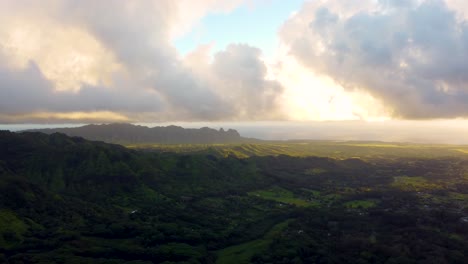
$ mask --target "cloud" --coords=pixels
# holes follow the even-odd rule
[[[280,31],[281,41],[290,48],[290,54],[313,71],[330,77],[342,86],[351,91],[363,89],[392,109],[394,116],[404,118],[446,118],[468,116],[468,108],[466,104],[468,97],[468,78],[466,74],[468,67],[468,25],[463,15],[466,9],[454,10],[457,1],[430,0],[410,1],[391,0],[369,1],[345,1],[332,0],[306,2],[301,9],[284,24]]]
[[[279,82],[272,80],[266,80],[267,71],[267,67],[264,62],[260,59],[261,51],[257,48],[241,44],[230,44],[227,49],[216,54],[212,63],[211,68],[217,79],[215,85],[220,87],[220,91],[224,96],[224,100],[238,102],[236,105],[236,112],[245,117],[252,116],[269,119],[276,117],[281,113],[277,113],[278,105],[278,96],[282,93],[283,88]]]
[[[6,8],[0,11],[0,22],[0,56],[4,58],[0,63],[0,112],[5,116],[31,119],[35,117],[39,120],[44,116],[53,117],[56,112],[61,120],[70,112],[70,120],[77,120],[84,113],[112,113],[132,121],[189,120],[218,120],[255,119],[273,115],[276,98],[282,91],[280,83],[266,79],[266,67],[260,59],[260,50],[244,45],[234,45],[216,55],[213,60],[198,61],[196,57],[182,59],[171,43],[172,39],[209,12],[229,12],[245,1],[201,1],[195,9],[192,1],[175,2],[171,0],[145,1],[61,1],[49,0],[38,4],[34,1],[7,1]],[[189,7],[196,11],[190,17],[185,14]],[[236,86],[227,86],[232,81],[236,81]],[[257,104],[252,100],[259,96]]]
[[[468,4],[460,0],[364,0],[360,1],[320,0],[308,1],[286,21],[279,31],[279,38],[289,54],[265,59],[260,48],[235,42],[214,55],[210,45],[202,45],[183,57],[172,44],[174,39],[188,32],[206,15],[212,13],[229,13],[241,5],[255,5],[263,0],[210,0],[192,1],[186,0],[98,1],[47,0],[39,2],[28,0],[5,0],[0,13],[0,122],[66,120],[81,122],[85,120],[125,120],[137,122],[166,121],[274,120],[291,119],[299,120],[384,119],[389,116],[412,119],[468,117],[468,78],[466,74],[468,66]]]
[[[158,95],[153,91],[146,91],[142,89],[130,90],[126,87],[117,85],[111,88],[107,87],[88,86],[84,85],[79,91],[56,91],[52,82],[46,79],[39,69],[36,64],[31,61],[25,69],[15,70],[11,70],[0,66],[0,113],[13,115],[17,114],[22,115],[29,113],[47,111],[61,113],[81,111],[89,112],[104,111],[127,112],[127,113],[138,112],[151,112],[160,111],[161,106]]]
[[[388,109],[385,108],[380,101],[375,99],[366,92],[361,90],[346,90],[333,79],[324,75],[318,74],[303,66],[297,59],[287,54],[283,54],[277,59],[277,63],[270,66],[269,70],[285,88],[285,90],[281,98],[283,110],[287,115],[286,120],[300,120],[304,121],[311,120],[385,120],[389,119]]]

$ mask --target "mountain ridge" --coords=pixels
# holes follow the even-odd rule
[[[133,144],[151,143],[160,144],[202,144],[225,143],[241,143],[253,140],[241,136],[238,131],[231,129],[225,130],[221,128],[218,130],[207,127],[203,127],[198,129],[192,128],[185,128],[173,125],[167,126],[162,126],[148,127],[139,125],[135,125],[127,123],[113,123],[109,124],[91,124],[79,127],[71,128],[58,128],[36,129],[24,130],[28,132],[39,132],[47,134],[62,133],[71,136],[75,136],[82,137],[89,140],[102,141],[110,143]]]

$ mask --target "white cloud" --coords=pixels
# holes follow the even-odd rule
[[[365,0],[361,1],[319,0],[305,2],[302,8],[288,19],[279,31],[282,46],[276,58],[263,58],[261,48],[234,43],[216,54],[211,55],[210,45],[202,46],[182,58],[172,43],[174,39],[188,32],[208,13],[230,13],[241,5],[258,5],[263,0],[212,0],[192,1],[186,0],[98,1],[46,0],[41,2],[29,0],[3,0],[0,16],[0,122],[6,116],[41,120],[49,118],[63,120],[68,112],[71,120],[104,117],[134,121],[178,120],[182,121],[205,120],[264,120],[287,119],[301,120],[384,119],[390,116],[409,118],[427,118],[467,116],[468,80],[466,73],[468,66],[468,29],[467,22],[468,6],[465,1],[451,0]]]
[[[210,13],[228,13],[232,11],[241,5],[245,4],[249,2],[255,2],[259,0],[250,1],[244,0],[199,0],[195,1],[191,0],[179,0],[175,2],[178,7],[178,13],[171,31],[171,38],[179,37],[191,30],[201,18]]]
[[[118,64],[113,54],[104,47],[92,36],[85,31],[79,28],[62,26],[49,21],[28,21],[28,19],[13,19],[5,23],[0,28],[0,33],[1,51],[4,55],[7,62],[12,68],[23,69],[27,67],[30,61],[34,61],[38,66],[46,78],[50,80],[54,83],[57,90],[79,90],[82,84],[95,85],[110,85],[113,73],[121,69],[121,65]]]
[[[395,116],[407,118],[427,118],[467,116],[468,80],[466,73],[468,66],[468,28],[465,20],[459,20],[458,13],[441,0],[429,1],[380,0],[376,1],[319,1],[307,2],[302,9],[285,23],[280,32],[282,41],[290,48],[290,53],[304,65],[318,74],[328,76],[349,91],[364,90],[393,110]]]
[[[468,18],[468,2],[465,0],[446,0],[446,2],[450,9],[456,12],[457,13],[457,17],[460,21],[465,20]]]
[[[74,118],[85,112],[113,112],[134,121],[170,119],[181,120],[255,119],[274,112],[272,101],[281,90],[280,84],[265,80],[264,64],[258,59],[260,51],[246,46],[230,48],[218,54],[222,60],[200,61],[193,56],[190,63],[181,59],[171,43],[174,34],[180,34],[209,12],[228,12],[246,1],[186,1],[159,0],[155,1],[65,1],[47,0],[39,4],[35,1],[5,0],[3,4],[8,7],[0,11],[0,33],[0,55],[6,59],[0,62],[0,107],[2,112],[14,116],[41,117],[30,113],[81,113]],[[235,77],[240,80],[231,90],[223,86]],[[260,97],[258,105],[252,102],[253,97]],[[204,71],[200,71],[197,64],[204,65]],[[231,71],[236,76],[231,76],[225,71]],[[255,63],[245,66],[245,61]]]
[[[277,63],[270,66],[271,74],[286,88],[281,98],[283,110],[289,120],[299,120],[303,121],[312,120],[381,120],[388,119],[390,114],[388,109],[382,106],[382,103],[377,100],[364,91],[359,90],[353,91],[348,91],[330,77],[316,73],[305,67],[294,57],[286,54],[284,54],[277,59]]]

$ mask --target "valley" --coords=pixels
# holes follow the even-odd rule
[[[17,133],[1,131],[0,139],[0,261],[7,263],[344,263],[464,263],[468,250],[468,224],[464,220],[468,215],[468,158],[465,146],[401,144],[376,142],[330,142],[326,141],[268,142],[241,144],[150,144],[123,146],[91,141],[61,134]]]

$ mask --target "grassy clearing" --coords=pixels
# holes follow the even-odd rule
[[[304,188],[300,189],[300,190],[310,195],[311,200],[310,204],[312,204],[310,206],[320,207],[334,204],[339,203],[342,198],[342,195],[335,193],[330,193],[326,194],[316,190],[312,190]]]
[[[458,193],[454,192],[450,192],[449,196],[451,200],[456,200],[468,202],[468,194]]]
[[[428,190],[439,189],[442,187],[434,183],[429,182],[428,180],[422,177],[415,177],[401,176],[399,177],[394,177],[394,181],[391,186],[407,191],[423,191]]]
[[[391,157],[435,158],[440,157],[465,157],[468,153],[468,147],[464,146],[448,145],[416,144],[376,142],[346,142],[324,141],[263,141],[265,142],[245,143],[219,144],[140,144],[126,145],[126,147],[160,152],[191,153],[210,154],[225,157],[232,155],[242,158],[254,156],[269,156],[286,155],[299,157],[312,156],[339,158],[339,159],[357,157],[364,159]]]
[[[352,200],[354,201],[350,201],[343,204],[346,208],[353,209],[367,209],[372,208],[376,206],[378,201],[376,200]]]
[[[250,259],[257,253],[266,250],[272,242],[274,237],[280,234],[283,230],[287,228],[288,224],[293,220],[289,219],[276,225],[269,231],[260,239],[255,240],[225,248],[217,252],[218,258],[216,262],[218,264],[244,264],[250,263]]]
[[[295,197],[293,193],[291,191],[278,187],[274,187],[266,190],[260,190],[248,193],[249,195],[259,197],[266,200],[270,200],[278,202],[297,206],[302,207],[306,207],[311,206],[314,204],[305,200]]]
[[[5,248],[10,248],[22,242],[23,235],[27,230],[28,226],[22,220],[18,218],[14,212],[7,210],[0,210],[0,247]]]
[[[357,144],[346,144],[347,146],[364,147],[384,148],[408,148],[415,147],[412,145],[405,145],[387,144],[383,143],[379,144],[359,143]]]
[[[459,149],[454,149],[452,150],[457,151],[464,154],[468,154],[468,149],[464,148],[466,149],[457,148]]]

